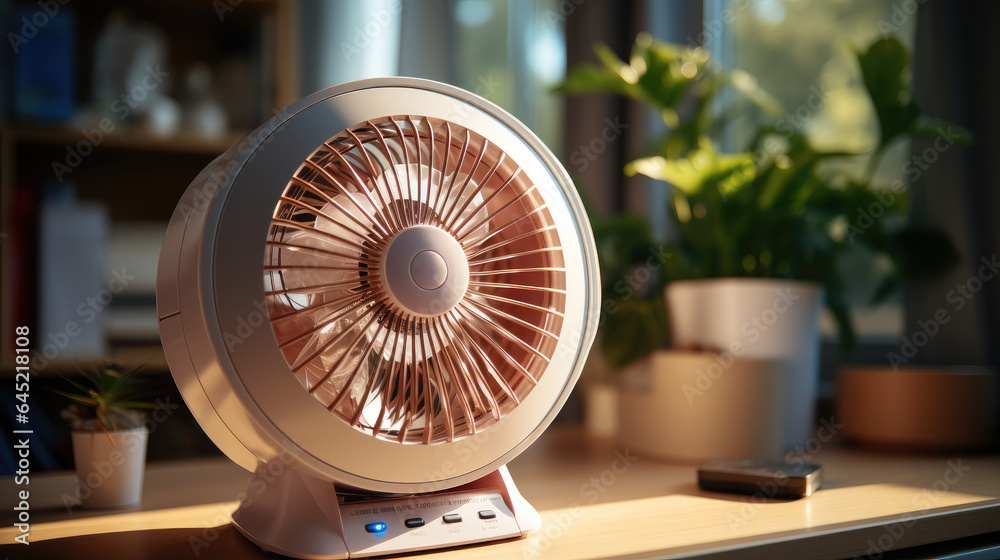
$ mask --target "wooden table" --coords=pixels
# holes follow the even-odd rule
[[[871,555],[876,559],[882,552],[1000,531],[1000,457],[977,455],[921,457],[887,455],[823,444],[811,459],[823,463],[826,480],[820,490],[807,499],[788,501],[706,492],[697,488],[695,466],[664,463],[617,447],[614,442],[588,439],[578,428],[552,428],[509,467],[521,491],[542,513],[543,528],[525,539],[418,555],[420,559],[609,558],[731,557],[736,558],[842,558]],[[60,505],[59,495],[72,489],[73,477],[66,473],[32,477],[31,545],[10,544],[17,532],[8,522],[0,529],[1,555],[11,558],[196,559],[276,558],[249,543],[228,525],[228,516],[245,484],[247,473],[223,459],[154,464],[148,468],[142,508],[132,510],[100,513],[43,508]],[[13,480],[7,479],[0,484],[0,498],[8,520],[13,507]],[[809,449],[792,458],[810,458]]]

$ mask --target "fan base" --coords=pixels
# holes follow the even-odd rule
[[[402,496],[343,490],[339,492],[332,483],[315,478],[275,462],[275,465],[262,465],[250,482],[246,495],[233,515],[233,525],[252,542],[271,552],[302,559],[336,559],[378,556],[515,538],[527,535],[541,527],[540,515],[519,493],[505,466],[474,482],[444,491]]]

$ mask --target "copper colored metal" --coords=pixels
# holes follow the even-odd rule
[[[357,429],[389,441],[429,444],[458,440],[485,430],[515,408],[536,385],[552,357],[565,313],[566,273],[556,227],[538,192],[511,157],[477,133],[447,120],[418,116],[393,116],[360,123],[324,142],[306,159],[288,184],[273,213],[263,265],[266,298],[272,329],[288,364],[305,389],[333,413]],[[383,277],[385,250],[399,232],[416,225],[432,225],[452,234],[468,258],[470,280],[460,303],[436,316],[414,316],[392,302]]]

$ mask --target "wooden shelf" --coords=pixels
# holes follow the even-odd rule
[[[104,135],[100,143],[100,148],[111,148],[125,150],[139,150],[166,153],[191,154],[221,154],[243,137],[247,132],[233,132],[216,139],[207,138],[190,132],[182,131],[169,136],[160,136],[145,130],[124,128]],[[88,141],[82,130],[69,127],[41,127],[37,125],[25,126],[12,125],[0,128],[0,133],[14,143],[59,146],[73,146],[82,141]]]
[[[82,358],[75,360],[59,360],[48,362],[43,371],[48,374],[72,375],[77,373],[79,368],[87,368],[91,366],[98,365],[107,359],[113,360],[127,370],[143,366],[146,372],[155,373],[170,372],[161,346],[157,345],[142,346],[111,347],[106,356],[96,356],[92,359]],[[15,377],[15,371],[12,366],[0,368],[0,379]]]
[[[216,156],[222,154],[279,108],[286,107],[299,98],[296,47],[297,3],[284,0],[250,0],[215,4],[201,0],[162,2],[155,0],[99,0],[74,11],[75,89],[79,108],[91,107],[97,45],[113,13],[123,10],[160,31],[168,40],[167,69],[173,73],[170,96],[181,100],[185,73],[199,64],[209,67],[217,100],[226,106],[229,125],[237,129],[213,140],[186,130],[166,137],[114,118],[115,129],[96,142],[85,134],[95,124],[45,124],[23,121],[0,122],[0,231],[15,241],[0,241],[0,379],[13,371],[13,322],[37,327],[39,291],[36,273],[38,251],[32,217],[37,215],[47,184],[71,181],[80,200],[104,205],[112,226],[126,222],[165,223],[190,181]],[[167,371],[160,347],[137,348],[112,346],[107,355],[128,367],[147,363],[151,370]],[[53,164],[66,160],[68,148],[79,146],[82,141],[96,144],[69,173],[56,174]],[[6,99],[14,99],[13,77],[0,76]],[[76,362],[62,362],[45,369],[74,373]],[[15,200],[22,202],[16,211]]]

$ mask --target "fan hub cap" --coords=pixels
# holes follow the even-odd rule
[[[414,283],[421,288],[425,290],[433,290],[437,289],[443,285],[447,278],[448,270],[447,263],[441,255],[435,251],[431,250],[426,250],[416,254],[410,264],[410,275]]]
[[[454,307],[465,295],[469,279],[469,268],[467,258],[460,244],[452,235],[437,227],[426,225],[419,225],[405,229],[393,238],[386,250],[383,265],[383,283],[392,301],[406,312],[421,317],[434,317],[445,313]]]

